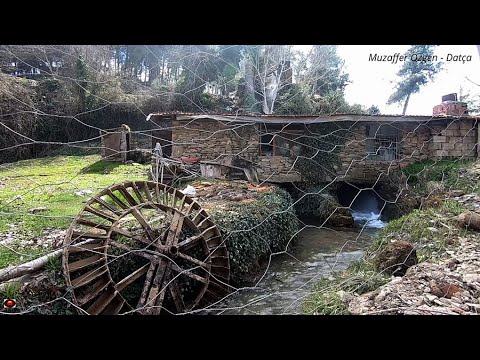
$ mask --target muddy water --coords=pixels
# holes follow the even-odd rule
[[[273,257],[270,264],[263,277],[255,287],[242,289],[232,294],[213,311],[208,313],[221,314],[300,314],[302,302],[316,282],[323,277],[329,276],[332,272],[345,269],[351,262],[359,259],[378,233],[383,224],[376,222],[370,224],[366,222],[368,227],[349,229],[338,229],[334,230],[312,226],[308,226],[303,229],[294,245],[289,249],[288,254],[283,254]]]

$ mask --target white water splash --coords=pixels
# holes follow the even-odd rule
[[[352,214],[354,221],[360,223],[363,227],[364,223],[366,228],[382,228],[386,226],[386,222],[381,221],[380,219],[380,215],[379,213],[371,212],[361,212],[353,211]]]

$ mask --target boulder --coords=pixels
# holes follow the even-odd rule
[[[328,219],[327,224],[331,226],[338,227],[349,227],[353,226],[354,222],[354,220],[352,214],[346,209],[336,209],[332,216]]]
[[[480,214],[470,211],[466,211],[458,216],[458,220],[459,226],[473,230],[480,231]]]
[[[389,274],[397,276],[403,276],[408,268],[418,263],[418,260],[416,255],[416,251],[413,245],[406,241],[400,240],[389,244],[379,253],[376,259],[376,266],[379,271],[383,271]]]

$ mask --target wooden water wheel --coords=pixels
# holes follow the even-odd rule
[[[75,301],[82,313],[95,314],[124,314],[129,313],[152,314],[183,313],[203,307],[227,295],[229,276],[229,263],[228,254],[219,230],[199,204],[178,190],[159,183],[144,181],[135,181],[109,187],[88,201],[68,230],[64,245],[63,265],[67,286],[72,289]]]

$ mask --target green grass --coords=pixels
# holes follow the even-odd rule
[[[22,286],[23,285],[19,282],[14,281],[16,282],[10,282],[6,283],[3,290],[3,294],[6,299],[16,299],[20,293]]]
[[[408,178],[408,183],[419,193],[425,192],[427,181],[435,181],[442,182],[446,188],[461,189],[470,192],[476,192],[480,191],[480,187],[479,184],[473,183],[466,178],[459,176],[459,170],[465,168],[472,164],[472,161],[468,160],[446,160],[425,160],[413,163],[405,167],[403,171]]]
[[[0,164],[0,235],[13,231],[18,239],[28,239],[42,234],[45,229],[63,229],[68,228],[74,216],[81,210],[85,201],[103,189],[113,184],[129,180],[146,180],[149,165],[135,166],[112,162],[101,161],[99,154],[86,156],[59,156],[21,161],[9,164]],[[0,268],[28,260],[0,245]],[[26,256],[40,252],[43,250],[25,247],[20,250]],[[46,206],[47,210],[36,214],[30,214],[29,209]],[[92,194],[80,196],[74,194],[81,190],[91,190]],[[17,243],[11,246],[18,250]]]

